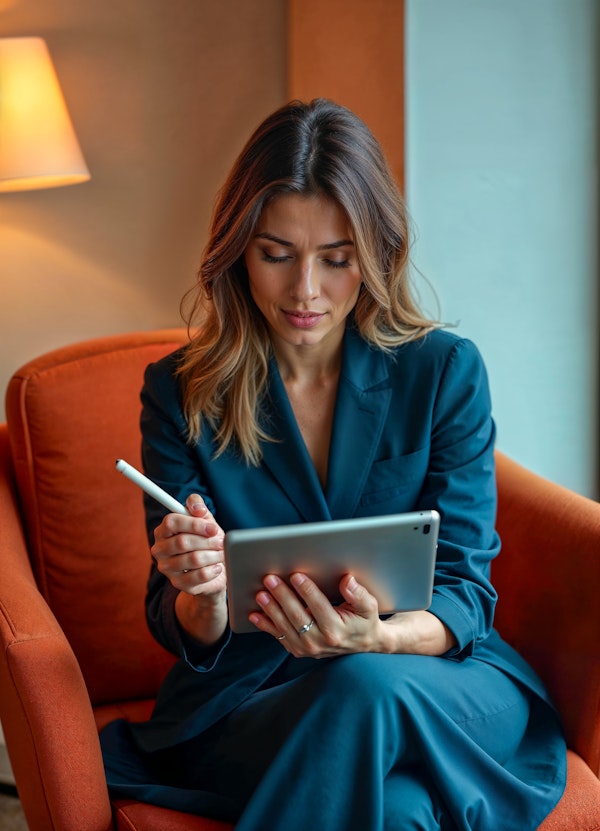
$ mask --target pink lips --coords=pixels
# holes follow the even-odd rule
[[[283,313],[289,323],[296,328],[303,329],[308,329],[317,325],[324,316],[324,313],[320,313],[309,311],[295,311],[283,310]]]

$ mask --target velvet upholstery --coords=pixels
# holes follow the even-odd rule
[[[113,829],[148,831],[226,831],[228,824],[124,800],[110,806],[96,731],[117,716],[137,720],[148,718],[159,683],[174,659],[149,637],[144,618],[144,594],[149,565],[141,493],[114,470],[117,456],[139,465],[139,395],[144,367],[185,341],[182,329],[101,338],[56,350],[27,364],[12,377],[7,393],[7,425],[0,425],[0,714],[17,784],[31,831],[107,831]],[[498,453],[499,525],[504,550],[494,564],[493,579],[500,592],[497,621],[501,633],[527,657],[548,684],[564,720],[570,747],[567,794],[542,826],[543,831],[589,831],[600,826],[600,609],[596,599],[600,582],[600,506],[531,473]]]
[[[596,774],[600,773],[600,607],[598,600],[600,586],[600,505],[547,481],[498,454],[497,469],[499,500],[497,525],[502,541],[501,554],[492,567],[492,576],[499,595],[495,623],[504,636],[540,673],[561,713],[570,746],[587,761]],[[578,706],[574,706],[574,691],[577,691]]]

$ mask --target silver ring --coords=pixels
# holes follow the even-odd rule
[[[189,573],[190,570],[188,569],[184,569],[183,568],[182,573],[185,574]]]
[[[298,630],[297,629],[297,634],[300,635],[307,633],[314,626],[315,622],[314,618],[312,618],[308,623],[304,625]]]
[[[279,636],[275,636],[278,641],[280,641],[286,638],[286,634],[285,633]]]

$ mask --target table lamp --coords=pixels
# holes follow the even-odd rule
[[[54,68],[45,41],[38,37],[0,38],[0,192],[41,189],[75,184],[89,180],[90,175],[79,146]]]

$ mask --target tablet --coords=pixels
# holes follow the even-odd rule
[[[426,609],[431,602],[440,516],[435,510],[400,514],[248,529],[232,530],[225,534],[225,560],[228,582],[228,601],[230,625],[235,633],[256,632],[256,627],[248,621],[248,615],[258,608],[255,598],[263,586],[263,577],[271,573],[287,580],[292,573],[299,571],[311,577],[334,604],[343,601],[338,588],[341,577],[350,572],[378,599],[380,614]]]

